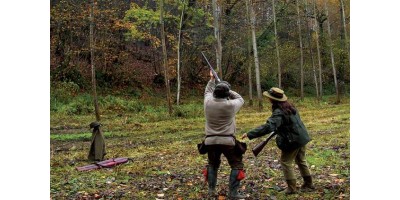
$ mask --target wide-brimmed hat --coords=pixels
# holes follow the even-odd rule
[[[263,95],[269,98],[277,101],[281,101],[282,102],[287,101],[287,96],[285,95],[283,90],[279,88],[275,87],[273,87],[267,91],[265,91],[264,90]]]

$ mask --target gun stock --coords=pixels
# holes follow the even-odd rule
[[[264,141],[255,146],[252,150],[253,153],[256,158],[258,155],[267,144],[276,134],[275,132],[271,132],[269,137]]]
[[[255,157],[259,156],[258,155],[268,142],[266,141],[264,141],[260,143],[253,148],[252,151]]]

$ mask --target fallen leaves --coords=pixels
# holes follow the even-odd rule
[[[157,194],[157,197],[162,198],[166,195],[162,193],[161,194]]]
[[[100,195],[96,194],[94,196],[95,199],[100,199],[102,197]]]
[[[329,174],[329,176],[336,177],[339,175],[337,174]]]

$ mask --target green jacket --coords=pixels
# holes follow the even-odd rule
[[[248,132],[247,135],[249,139],[257,138],[275,131],[277,135],[276,141],[277,145],[281,150],[288,151],[302,147],[307,144],[310,140],[307,130],[300,118],[298,111],[296,109],[296,114],[286,115],[284,113],[280,108],[276,108],[271,115],[267,120],[265,124],[258,127]]]

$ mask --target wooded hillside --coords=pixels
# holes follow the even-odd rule
[[[219,72],[223,79],[228,81],[246,96],[250,94],[249,83],[253,83],[250,88],[255,91],[259,84],[262,91],[272,86],[280,86],[290,94],[301,97],[305,94],[316,96],[328,94],[344,95],[349,92],[350,75],[349,60],[350,2],[342,0],[312,0],[268,1],[226,0],[220,1],[198,0],[185,0],[179,1],[165,0],[163,19],[166,42],[168,80],[170,84],[173,100],[176,100],[179,82],[181,81],[181,96],[187,96],[194,88],[201,92],[202,86],[207,78],[207,68],[200,52],[205,52],[214,68],[221,68]],[[95,0],[93,7],[94,36],[93,45],[93,59],[98,90],[101,93],[107,90],[146,94],[145,91],[165,88],[165,75],[163,65],[160,14],[159,1],[141,0],[137,1],[125,0],[121,1]],[[90,91],[91,81],[90,22],[90,1],[66,0],[52,0],[50,25],[51,41],[51,80],[53,84],[60,82],[72,82],[78,86],[80,91]],[[255,40],[252,40],[252,31],[254,27]]]

